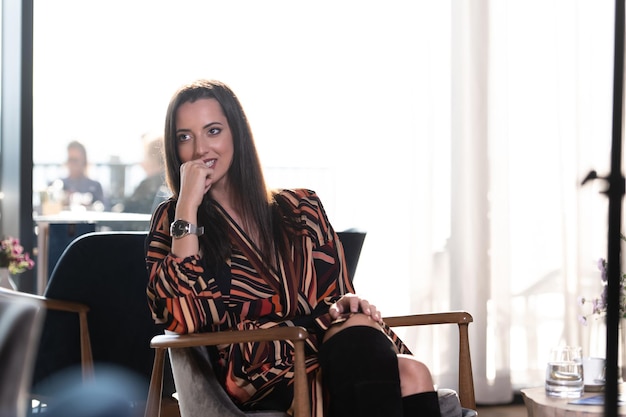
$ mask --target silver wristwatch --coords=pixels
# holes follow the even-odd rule
[[[204,232],[204,227],[202,226],[199,227],[184,220],[178,219],[171,223],[170,229],[170,233],[172,237],[178,239],[190,234],[194,234],[198,236],[202,235]]]

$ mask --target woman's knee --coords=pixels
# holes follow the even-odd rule
[[[327,330],[324,336],[324,342],[326,341],[336,334],[347,328],[355,326],[366,326],[375,328],[382,331],[380,325],[369,316],[361,313],[358,313],[353,315],[343,322],[332,326]]]
[[[398,364],[402,396],[406,396],[422,392],[433,391],[434,387],[432,377],[430,371],[426,365],[409,355],[398,354]]]
[[[392,342],[381,330],[372,326],[352,325],[344,328],[321,345],[319,355],[319,361],[322,372],[322,379],[329,398],[329,416],[358,416],[402,416],[402,401],[397,352]]]

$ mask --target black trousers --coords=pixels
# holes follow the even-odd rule
[[[367,326],[353,326],[340,331],[322,345],[319,355],[324,385],[326,390],[328,407],[327,413],[328,417],[352,416],[357,417],[402,417],[406,416],[421,417],[440,417],[437,395],[435,392],[420,393],[403,398],[401,394],[397,355],[393,343],[384,333],[377,329]]]

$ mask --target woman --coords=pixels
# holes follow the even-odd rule
[[[315,193],[308,190],[283,190],[271,193],[267,190],[250,128],[238,99],[225,84],[215,81],[200,80],[183,87],[174,95],[167,110],[164,142],[167,178],[173,197],[159,206],[153,214],[148,241],[147,264],[150,276],[147,292],[154,319],[176,333],[186,333],[282,326],[304,326],[310,333],[306,351],[312,410],[316,416],[439,416],[439,407],[429,370],[410,355],[408,349],[383,322],[376,307],[355,295],[344,265],[343,249]],[[244,410],[289,410],[292,402],[292,346],[286,341],[219,346],[214,363],[222,384],[235,403]]]

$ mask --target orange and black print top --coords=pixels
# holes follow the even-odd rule
[[[288,206],[298,228],[295,235],[298,242],[291,242],[290,251],[292,258],[287,262],[279,256],[277,267],[267,267],[252,241],[221,207],[216,206],[226,220],[231,246],[231,256],[218,268],[208,268],[201,254],[179,259],[171,254],[170,224],[174,219],[176,200],[167,200],[154,211],[147,243],[147,264],[150,278],[147,290],[149,304],[155,321],[163,324],[169,330],[180,333],[267,328],[278,326],[303,326],[310,334],[306,349],[313,415],[321,413],[321,404],[316,404],[321,392],[317,360],[317,354],[324,332],[333,323],[328,312],[330,306],[344,294],[354,291],[346,268],[343,247],[327,218],[321,202],[316,194],[309,190],[281,190],[274,198],[283,200],[282,207]],[[288,341],[274,341],[218,346],[217,374],[222,376],[222,383],[230,396],[243,409],[264,408],[268,398],[277,397],[270,402],[274,408],[280,402],[287,411],[293,397],[293,345]],[[406,347],[389,328],[385,328],[401,353],[410,353]]]

